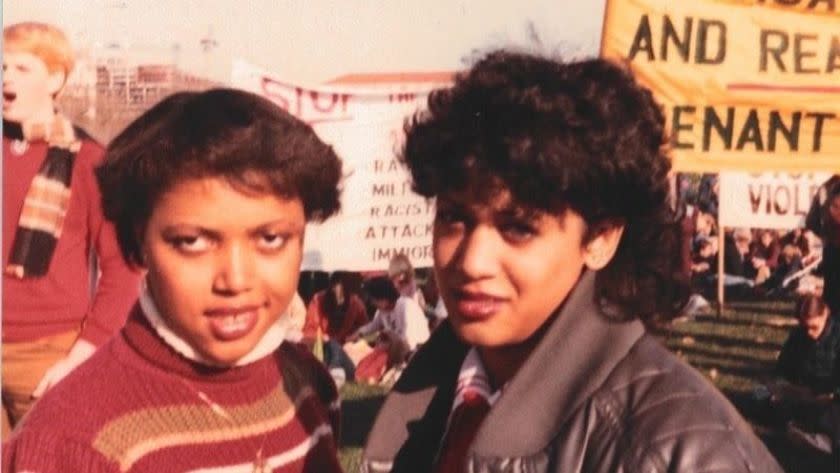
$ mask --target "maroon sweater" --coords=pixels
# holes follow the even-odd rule
[[[121,257],[113,226],[103,219],[100,195],[93,171],[104,155],[100,144],[85,138],[75,160],[71,185],[71,197],[63,228],[46,277],[19,279],[3,275],[3,318],[2,341],[7,342],[31,341],[43,337],[82,328],[81,337],[98,346],[120,329],[139,292],[139,274],[129,269]],[[9,258],[24,199],[31,182],[45,159],[48,146],[44,141],[23,144],[20,126],[4,121],[3,140],[3,206],[2,263],[5,268]],[[91,251],[95,252],[101,272],[95,292],[91,290],[88,256]],[[12,146],[17,138],[19,146]]]
[[[363,300],[354,294],[348,295],[347,306],[343,314],[328,314],[324,307],[327,289],[316,293],[310,303],[307,311],[305,323],[302,331],[304,340],[310,341],[316,339],[319,325],[323,334],[328,335],[330,339],[334,340],[343,345],[347,338],[360,327],[369,322]]]
[[[271,355],[244,366],[225,369],[208,367],[191,362],[176,353],[158,337],[136,307],[124,329],[39,401],[2,448],[2,471],[65,472],[178,472],[229,466],[232,471],[313,472],[341,472],[336,453],[339,414],[337,390],[328,373],[305,349],[287,342]]]

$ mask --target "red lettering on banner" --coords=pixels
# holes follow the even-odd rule
[[[806,216],[811,199],[818,189],[818,186],[812,185],[808,187],[808,193],[804,201],[800,198],[800,184],[796,183],[790,186],[782,184],[777,185],[763,184],[756,185],[750,184],[748,188],[751,210],[753,214],[763,213],[766,215],[774,215],[782,216],[787,215]]]
[[[780,186],[775,189],[773,200],[773,209],[777,215],[782,215],[787,214],[789,210],[791,197],[790,194],[790,190],[785,186]]]
[[[759,207],[761,202],[761,192],[756,193],[753,185],[751,183],[749,186],[749,196],[751,207],[751,209],[754,214],[757,213]]]
[[[320,97],[327,96],[327,94],[320,94],[316,91],[311,91],[310,95],[312,102],[314,108],[320,112],[329,113],[334,111],[336,105],[341,104],[341,113],[346,113],[347,109],[347,102],[349,98],[349,94],[329,94],[330,102],[325,107],[321,102]]]
[[[296,86],[295,90],[297,109],[295,113],[295,115],[299,118],[303,116],[302,103],[301,95],[302,96],[304,91],[300,88]]]
[[[263,96],[298,118],[310,124],[327,121],[336,121],[353,119],[348,113],[348,104],[353,95],[344,93],[324,93],[317,91],[304,89],[299,87],[290,87],[269,77],[263,76],[260,82],[260,88]]]
[[[289,111],[289,102],[282,94],[283,84],[280,83],[268,77],[262,77],[260,83],[262,95],[270,100],[285,110]]]
[[[408,102],[414,101],[416,98],[416,94],[412,93],[398,93],[394,94],[389,94],[388,99],[391,104],[395,102],[399,103]]]

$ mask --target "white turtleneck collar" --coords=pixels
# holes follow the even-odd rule
[[[185,340],[173,331],[159,311],[145,283],[144,284],[139,299],[143,313],[157,334],[164,342],[178,353],[188,359],[209,366],[241,366],[251,363],[271,354],[283,343],[291,327],[289,321],[288,308],[267,331],[251,351],[231,365],[223,365],[207,359],[198,352]]]

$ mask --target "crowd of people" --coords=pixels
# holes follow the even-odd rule
[[[414,192],[436,201],[432,246],[434,269],[421,277],[405,254],[393,257],[386,272],[368,276],[337,270],[315,294],[299,295],[305,225],[325,221],[340,210],[341,158],[308,125],[261,97],[233,89],[175,93],[146,111],[103,148],[59,112],[56,99],[73,65],[72,48],[62,32],[48,24],[24,23],[4,28],[3,122],[3,470],[36,472],[219,471],[339,472],[340,386],[349,379],[392,386],[368,437],[361,461],[367,472],[546,471],[610,472],[781,471],[770,453],[727,399],[699,373],[668,351],[646,328],[684,314],[693,293],[708,297],[717,272],[716,182],[713,176],[701,179],[696,204],[673,207],[664,115],[651,93],[623,68],[600,58],[570,62],[503,50],[492,52],[429,97],[428,108],[409,119],[400,158],[410,173]],[[803,385],[813,410],[793,408],[791,431],[827,437],[828,451],[840,458],[838,395],[840,391],[840,324],[836,323],[840,237],[840,185],[836,176],[819,190],[805,228],[786,232],[734,229],[725,233],[726,286],[767,293],[810,292],[798,306],[799,327],[793,331],[779,358],[779,379],[756,392],[776,408]],[[802,274],[821,273],[825,284],[808,291]]]
[[[753,393],[758,418],[785,429],[792,442],[835,456],[835,465],[840,465],[840,343],[840,325],[837,321],[840,292],[837,255],[840,230],[840,176],[835,175],[822,184],[814,196],[802,227],[790,229],[719,228],[713,210],[717,209],[717,175],[702,175],[697,190],[683,202],[682,226],[685,243],[693,296],[682,313],[690,317],[709,305],[708,301],[716,299],[719,273],[719,232],[723,232],[723,281],[725,298],[776,299],[794,300],[797,324],[791,332],[778,357],[775,378],[757,386]]]
[[[829,304],[836,308],[836,293],[840,293],[837,281],[836,256],[832,254],[836,246],[834,233],[840,219],[840,210],[836,210],[838,217],[832,217],[831,205],[840,208],[840,201],[834,205],[827,196],[840,193],[836,175],[825,183],[814,198],[803,227],[788,229],[744,228],[719,228],[716,216],[708,210],[717,208],[716,194],[708,195],[698,192],[682,202],[682,211],[685,270],[689,274],[696,300],[705,301],[717,299],[718,274],[722,274],[726,297],[747,298],[795,298],[809,294],[824,295]],[[714,185],[702,185],[717,180],[716,174],[700,176],[700,186],[715,189]],[[719,268],[720,232],[723,232],[723,269]],[[706,304],[693,304],[693,310]]]

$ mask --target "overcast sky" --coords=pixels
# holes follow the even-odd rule
[[[184,67],[225,81],[229,79],[231,59],[240,57],[296,83],[318,83],[346,73],[451,70],[462,67],[478,51],[504,46],[533,46],[537,36],[547,52],[558,51],[580,55],[595,55],[599,44],[604,5],[602,0],[181,0],[3,0],[3,25],[28,20],[51,22],[63,28],[74,42],[89,45],[118,43],[168,51],[176,42],[181,46],[176,59]],[[202,52],[199,40],[211,34],[218,45],[209,55]]]

